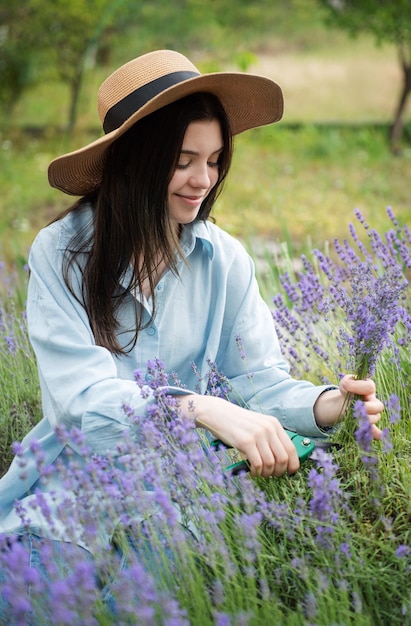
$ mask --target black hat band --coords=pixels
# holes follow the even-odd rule
[[[199,73],[191,71],[179,71],[165,75],[146,84],[132,92],[125,97],[108,110],[104,119],[103,128],[106,134],[111,132],[118,128],[133,114],[156,96],[170,87],[189,79],[200,75]]]

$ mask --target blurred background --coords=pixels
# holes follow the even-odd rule
[[[173,48],[187,55],[201,71],[246,71],[270,76],[283,87],[286,114],[279,124],[247,132],[237,138],[232,173],[214,212],[218,224],[255,247],[265,242],[286,241],[297,254],[308,245],[320,247],[337,237],[344,237],[358,207],[373,228],[387,228],[386,206],[391,206],[401,223],[410,223],[409,178],[411,163],[411,129],[408,97],[411,90],[411,3],[407,0],[258,0],[209,0],[142,1],[127,0],[0,0],[0,260],[23,265],[35,233],[75,200],[47,186],[47,165],[52,158],[88,143],[102,134],[96,108],[98,86],[116,67],[143,53],[158,48]]]

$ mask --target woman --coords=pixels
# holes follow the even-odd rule
[[[259,295],[252,262],[241,245],[207,218],[230,168],[233,136],[247,129],[278,121],[283,113],[282,91],[274,82],[262,77],[233,73],[201,74],[185,57],[174,51],[157,51],[138,57],[117,70],[102,84],[99,93],[99,114],[106,134],[88,146],[54,160],[48,168],[51,186],[81,198],[51,225],[41,231],[32,246],[27,312],[30,337],[38,360],[44,418],[23,441],[24,476],[16,461],[0,483],[1,531],[24,535],[35,528],[35,537],[50,536],[50,521],[29,506],[35,490],[40,490],[54,507],[50,494],[65,490],[57,475],[43,484],[29,444],[35,439],[50,466],[76,454],[81,465],[82,453],[73,446],[68,450],[54,432],[57,426],[80,427],[91,450],[100,454],[114,453],[130,423],[123,406],[132,406],[137,414],[143,414],[154,398],[135,383],[134,371],[145,368],[148,359],[161,358],[178,376],[181,386],[168,385],[168,393],[178,397],[182,411],[197,424],[247,456],[252,474],[267,477],[297,472],[299,465],[297,453],[283,427],[314,437],[324,437],[327,430],[341,419],[346,394],[362,395],[375,438],[381,436],[377,425],[383,406],[376,398],[374,382],[344,377],[338,387],[330,388],[292,379],[279,347],[269,309]],[[206,374],[211,361],[229,379],[233,392],[229,400],[206,394]],[[24,524],[12,504],[17,500],[30,512],[30,522]],[[53,537],[70,541],[56,516]],[[246,352],[246,360],[240,357],[239,341]]]

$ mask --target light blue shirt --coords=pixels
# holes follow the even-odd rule
[[[38,362],[44,417],[23,440],[25,469],[23,479],[18,465],[14,460],[8,472],[0,481],[0,531],[18,531],[21,523],[12,509],[16,498],[28,504],[35,489],[62,491],[58,475],[45,486],[41,483],[29,445],[36,439],[44,452],[46,465],[58,460],[64,461],[65,451],[53,432],[57,425],[82,428],[88,444],[96,452],[114,451],[129,425],[127,416],[121,406],[131,405],[137,414],[143,414],[150,398],[143,398],[134,378],[135,369],[146,370],[147,361],[157,357],[165,363],[167,372],[176,372],[181,388],[170,387],[171,393],[205,393],[210,360],[230,381],[233,388],[233,399],[257,411],[276,416],[286,428],[311,436],[323,436],[314,419],[313,406],[317,398],[326,388],[290,378],[288,366],[281,353],[270,310],[259,294],[252,261],[240,243],[211,222],[195,222],[182,228],[181,247],[187,261],[178,260],[178,276],[167,270],[156,287],[156,315],[152,324],[140,332],[135,346],[127,356],[116,357],[105,348],[96,345],[85,310],[67,289],[62,276],[63,254],[74,234],[83,228],[92,228],[92,209],[85,206],[39,232],[32,246],[29,259],[30,273],[27,308],[29,334]],[[125,346],[133,336],[134,312],[133,298],[136,297],[147,319],[151,316],[151,301],[138,294],[130,294],[120,313],[119,339]],[[34,528],[47,534],[47,524],[38,511],[30,515]],[[80,269],[76,267],[72,284],[81,293]],[[243,359],[237,341],[240,336],[245,355]],[[199,373],[194,373],[193,362]]]

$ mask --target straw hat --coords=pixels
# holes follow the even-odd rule
[[[167,50],[158,50],[139,57],[120,67],[103,82],[98,93],[98,111],[105,135],[83,148],[56,158],[50,163],[48,173],[50,185],[68,194],[81,196],[94,190],[100,184],[106,148],[140,119],[181,98],[200,91],[213,93],[219,98],[230,120],[232,132],[237,134],[248,129],[279,121],[283,112],[283,101],[281,89],[276,83],[267,78],[238,72],[201,74],[187,58],[178,52]]]

